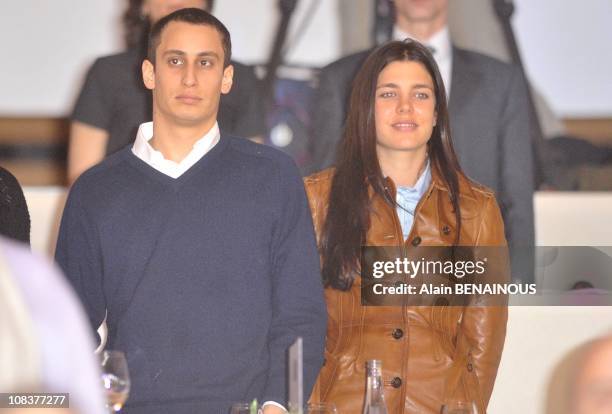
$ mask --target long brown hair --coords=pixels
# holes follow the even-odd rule
[[[446,95],[442,79],[434,59],[426,47],[414,40],[389,42],[375,49],[368,57],[354,79],[345,128],[337,156],[337,166],[332,183],[327,214],[321,239],[322,261],[322,272],[324,284],[340,290],[349,290],[359,269],[359,259],[370,223],[371,201],[368,191],[369,186],[390,205],[395,206],[395,201],[385,188],[385,180],[377,157],[374,106],[375,93],[378,76],[387,65],[396,61],[410,61],[422,63],[434,81],[437,121],[428,144],[428,154],[432,168],[437,169],[448,187],[457,223],[457,236],[454,244],[458,243],[461,222],[460,215],[458,175],[462,173],[451,142]]]

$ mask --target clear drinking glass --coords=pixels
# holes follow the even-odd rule
[[[101,353],[102,381],[106,396],[106,405],[109,413],[116,413],[120,411],[128,397],[130,389],[130,381],[126,358],[123,352],[107,350]]]
[[[305,414],[337,414],[337,409],[333,403],[310,403],[306,405]]]
[[[471,401],[457,400],[449,400],[442,408],[442,414],[479,414],[475,403]]]

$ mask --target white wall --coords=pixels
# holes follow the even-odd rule
[[[2,2],[0,17],[0,45],[3,55],[0,67],[0,116],[23,115],[61,116],[69,113],[86,69],[96,56],[120,50],[122,45],[119,18],[126,0],[20,0]],[[585,0],[578,2],[571,0],[515,0],[517,7],[515,25],[528,73],[540,91],[546,96],[557,113],[562,116],[612,116],[612,50],[609,44],[612,39],[612,26],[607,21],[612,15],[612,0]],[[277,0],[218,0],[215,12],[232,32],[235,46],[235,57],[248,63],[262,63],[268,55],[278,18],[276,11]],[[293,29],[303,18],[311,4],[318,4],[312,23],[287,58],[291,64],[323,65],[340,55],[339,36],[337,32],[338,0],[301,0],[293,22]]]
[[[557,114],[561,116],[612,116],[612,1],[608,0],[514,0],[516,7],[514,25],[528,74],[540,91],[548,100]]]
[[[120,33],[113,29],[118,19],[119,10],[115,1],[102,0],[20,0],[18,1],[2,1],[0,8],[0,50],[2,54],[0,69],[0,115],[64,115],[70,110],[86,69],[96,56],[121,49]]]

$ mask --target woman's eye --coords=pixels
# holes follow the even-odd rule
[[[429,94],[424,92],[417,92],[415,95],[417,99],[422,100],[428,99],[429,98]]]
[[[379,96],[382,98],[389,98],[395,96],[395,93],[393,92],[382,92]]]

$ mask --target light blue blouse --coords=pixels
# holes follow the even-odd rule
[[[431,182],[431,170],[429,161],[428,159],[425,169],[421,174],[414,187],[402,186],[397,186],[396,203],[397,203],[396,210],[401,226],[404,240],[407,239],[413,224],[415,211],[417,205],[420,200],[429,187]]]

